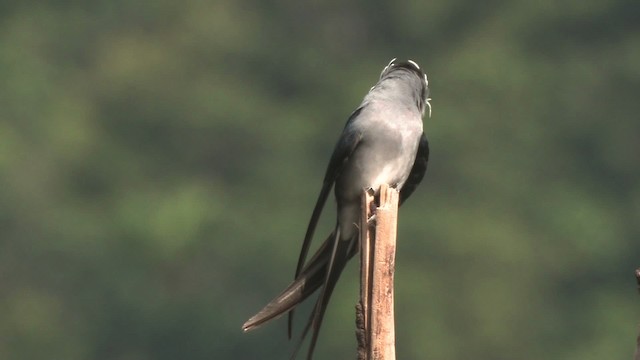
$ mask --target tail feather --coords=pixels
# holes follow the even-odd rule
[[[306,359],[311,360],[315,348],[326,309],[333,291],[337,283],[340,276],[348,261],[355,253],[351,254],[352,249],[357,249],[353,242],[354,238],[348,241],[342,240],[336,237],[332,255],[327,272],[326,280],[320,294],[313,312],[309,320],[312,328],[312,335]],[[302,341],[306,335],[305,331],[300,341]]]
[[[243,324],[242,329],[246,332],[254,329],[268,321],[279,317],[292,309],[311,295],[321,286],[324,284],[325,280],[327,265],[331,256],[332,247],[328,246],[332,239],[332,234],[321,246],[303,269],[297,278],[284,290],[261,310]]]
[[[299,275],[288,287],[256,314],[246,321],[242,328],[246,332],[256,328],[270,320],[277,318],[287,313],[291,314],[294,308],[321,287],[321,292],[315,304],[301,335],[298,340],[291,358],[294,359],[308,333],[312,329],[312,338],[307,357],[310,360],[317,340],[325,311],[334,288],[346,264],[358,251],[357,236],[350,240],[340,240],[336,230],[328,237],[303,269]]]

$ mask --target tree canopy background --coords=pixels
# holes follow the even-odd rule
[[[44,2],[26,0],[0,2],[0,359],[284,359],[291,351],[283,319],[249,334],[241,334],[240,325],[291,281],[302,237],[330,154],[345,121],[391,58],[414,59],[429,73],[434,117],[424,119],[431,146],[430,167],[424,182],[401,210],[396,273],[397,354],[399,359],[626,359],[632,357],[640,312],[632,272],[640,263],[640,120],[640,26],[637,0],[495,1],[444,0],[420,1],[283,1],[235,0]],[[344,274],[330,305],[317,349],[317,358],[355,358],[354,317],[358,278],[355,260]],[[316,237],[323,238],[334,222],[330,204]]]

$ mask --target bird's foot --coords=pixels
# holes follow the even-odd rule
[[[377,204],[375,202],[371,202],[369,205],[369,213],[371,214],[367,222],[369,226],[371,226],[375,225],[376,219]]]
[[[376,217],[376,212],[378,204],[377,203],[374,198],[374,200],[369,203],[369,214],[371,214],[367,221],[368,225],[370,226],[375,225]],[[368,188],[366,191],[370,196],[375,197],[376,193],[376,191],[372,188]]]

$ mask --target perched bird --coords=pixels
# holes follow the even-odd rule
[[[313,329],[307,357],[311,359],[328,302],[338,279],[348,260],[358,252],[359,236],[358,224],[361,214],[361,195],[364,190],[379,191],[381,184],[387,184],[400,190],[400,205],[410,196],[423,178],[426,171],[429,152],[428,142],[423,130],[422,118],[427,108],[431,116],[431,109],[427,76],[414,61],[398,62],[394,58],[383,70],[377,83],[372,87],[359,106],[349,118],[331,156],[321,189],[304,238],[293,282],[279,295],[242,326],[243,331],[250,331],[267,321],[289,312],[288,334],[291,339],[293,309],[319,288],[320,293],[304,330],[292,356],[294,358],[309,329]],[[313,234],[330,191],[334,186],[337,205],[337,222],[333,231],[307,263],[306,260]]]

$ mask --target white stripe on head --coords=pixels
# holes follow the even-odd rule
[[[409,59],[408,61],[407,59],[407,62],[414,66],[417,70],[421,70],[419,65],[414,61]]]
[[[382,76],[388,69],[394,65],[393,63],[397,60],[397,58],[393,58],[388,64],[386,67],[384,67],[380,75],[381,78]]]

